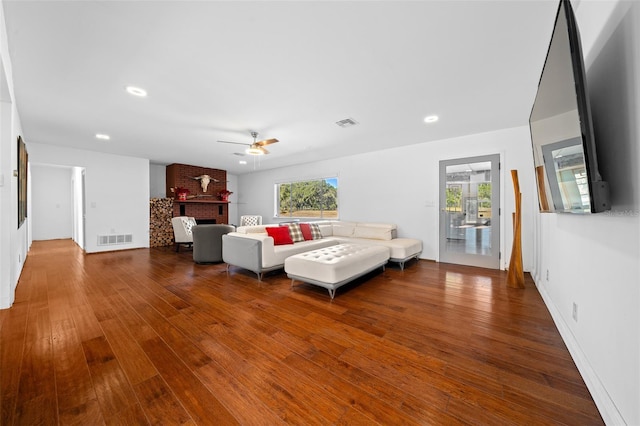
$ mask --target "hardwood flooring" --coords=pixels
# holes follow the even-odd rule
[[[242,424],[271,425],[286,423],[312,425],[341,424],[519,424],[602,424],[601,418],[541,298],[529,276],[524,291],[506,287],[506,272],[412,260],[403,272],[396,266],[374,272],[338,290],[333,302],[325,289],[300,283],[292,290],[284,272],[268,274],[260,284],[254,274],[233,267],[228,275],[225,265],[195,265],[189,251],[176,253],[172,247],[84,255],[69,239],[33,243],[20,280],[13,308],[0,311],[0,425],[65,424],[158,424],[213,425]]]

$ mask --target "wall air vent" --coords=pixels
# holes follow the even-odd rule
[[[133,237],[132,239],[132,234],[114,234],[112,235],[98,235],[98,240],[97,245],[100,246],[114,245],[127,244],[132,243]]]
[[[358,124],[354,119],[350,118],[347,118],[336,122],[337,125],[344,128],[353,126],[357,124]]]

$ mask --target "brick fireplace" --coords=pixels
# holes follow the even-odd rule
[[[193,216],[198,223],[215,223],[224,224],[228,223],[228,201],[221,201],[217,195],[219,191],[227,189],[227,172],[223,170],[175,163],[166,166],[166,197],[174,199],[173,206],[173,216]],[[177,188],[186,188],[189,192],[186,200],[177,200]],[[201,185],[202,180],[195,179],[207,175],[210,180],[205,192]]]

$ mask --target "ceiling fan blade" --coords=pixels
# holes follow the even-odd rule
[[[232,144],[241,145],[249,146],[252,144],[246,143],[242,143],[229,141],[217,140],[217,142],[222,143]]]
[[[269,139],[256,142],[255,144],[259,146],[263,146],[278,142],[279,142],[278,139],[272,138],[273,139]]]
[[[261,146],[257,147],[265,154],[269,154],[269,151],[263,147]]]

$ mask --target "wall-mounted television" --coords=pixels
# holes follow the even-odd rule
[[[540,212],[594,213],[610,210],[609,187],[599,174],[591,113],[586,83],[585,69],[579,33],[573,11],[569,0],[560,0],[552,36],[529,121],[531,134]]]

